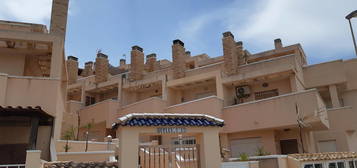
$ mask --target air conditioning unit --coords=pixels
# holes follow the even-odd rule
[[[236,89],[236,94],[237,98],[245,98],[249,97],[251,93],[250,88],[248,85],[245,85],[241,86],[237,86]]]

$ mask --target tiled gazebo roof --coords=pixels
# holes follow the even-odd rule
[[[355,152],[327,152],[325,153],[311,153],[297,154],[293,154],[287,155],[290,157],[296,160],[301,161],[314,161],[331,160],[335,160],[346,159],[357,158],[357,153]]]
[[[64,161],[60,162],[50,162],[44,163],[44,164],[43,168],[118,168],[118,163],[116,162],[77,162],[67,161]]]
[[[208,115],[198,114],[183,114],[161,113],[132,113],[118,119],[119,121],[113,124],[112,126],[115,130],[118,126],[192,126],[207,127],[212,126],[217,127],[221,127],[224,125],[224,121],[218,118],[213,117]]]
[[[24,106],[0,106],[0,116],[26,116],[31,117],[35,116],[45,120],[51,119],[55,118],[53,116],[49,114],[42,110],[43,109],[39,106],[31,107],[33,106],[22,107]]]

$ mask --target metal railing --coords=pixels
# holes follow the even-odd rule
[[[6,165],[0,165],[0,168],[25,168],[25,164],[8,164]]]
[[[139,167],[142,168],[200,168],[199,161],[199,145],[141,145],[139,148]]]

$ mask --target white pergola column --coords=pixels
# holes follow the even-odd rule
[[[137,168],[138,166],[138,162],[139,158],[138,154],[139,144],[139,132],[131,129],[127,127],[119,127],[117,131],[117,135],[119,135],[119,167],[122,168]]]
[[[204,129],[201,140],[200,147],[200,166],[203,168],[217,168],[221,167],[221,159],[219,146],[219,129],[217,128],[211,128],[207,129]]]

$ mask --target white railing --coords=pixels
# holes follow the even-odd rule
[[[7,165],[0,165],[0,168],[25,168],[25,164],[9,164]]]

